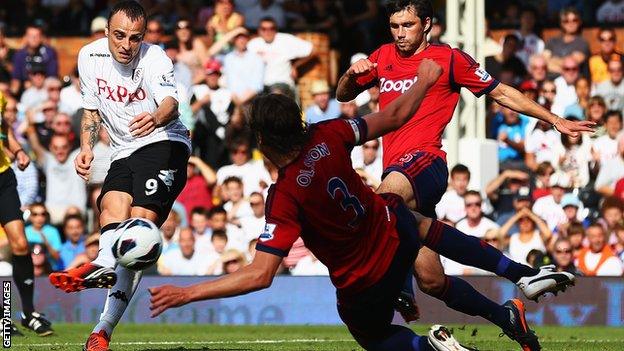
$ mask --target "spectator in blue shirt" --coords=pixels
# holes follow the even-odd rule
[[[41,203],[37,203],[30,206],[30,215],[29,219],[30,223],[25,229],[26,237],[29,245],[36,244],[41,244],[44,246],[47,253],[48,260],[50,261],[53,270],[58,270],[62,268],[62,264],[59,253],[62,245],[59,231],[53,226],[47,223],[49,215],[45,206]]]
[[[224,57],[223,73],[226,79],[228,89],[232,92],[232,100],[235,104],[240,106],[249,101],[264,89],[263,80],[264,82],[264,73],[265,67],[264,62],[260,56],[248,50],[247,45],[249,41],[249,35],[247,31],[240,31],[240,33],[234,37],[233,42],[234,50]]]
[[[63,264],[63,268],[67,268],[74,260],[76,256],[84,252],[85,248],[84,240],[85,236],[85,225],[84,220],[81,215],[74,214],[66,216],[63,222],[63,232],[67,241],[62,246],[60,250],[60,256]]]
[[[516,112],[506,107],[502,107],[501,112],[503,116],[503,123],[499,126],[496,137],[499,143],[499,160],[500,164],[517,161],[522,162],[524,157],[524,151],[525,128],[527,123],[527,119]]]
[[[317,80],[312,83],[310,91],[315,102],[305,110],[305,117],[307,122],[311,124],[326,120],[337,118],[340,114],[340,106],[337,100],[331,98],[329,84],[324,80]]]
[[[52,76],[54,77],[58,76],[58,60],[57,53],[54,48],[43,44],[44,32],[41,27],[35,25],[31,25],[26,28],[24,37],[25,45],[22,49],[18,50],[13,57],[13,67],[11,85],[10,87],[12,94],[17,95],[23,87],[22,85],[28,78],[28,74],[32,64],[45,66],[45,73],[46,77]]]

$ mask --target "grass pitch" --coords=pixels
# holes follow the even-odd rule
[[[226,326],[204,325],[152,325],[120,325],[115,332],[111,347],[112,351],[139,350],[145,351],[152,350],[227,350],[250,351],[263,350],[298,351],[302,350],[319,351],[358,351],[362,350],[353,340],[344,326]],[[544,350],[624,350],[624,328],[588,327],[535,327]],[[84,324],[54,324],[56,334],[43,338],[27,331],[25,337],[12,337],[12,348],[19,350],[80,350],[92,327]],[[457,339],[464,344],[483,350],[519,350],[518,345],[512,342],[506,337],[499,337],[499,330],[493,326],[475,325],[457,326],[451,326]],[[427,334],[428,326],[414,326],[416,333],[423,335]]]

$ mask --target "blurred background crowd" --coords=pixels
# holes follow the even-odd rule
[[[500,174],[482,189],[469,189],[470,168],[459,164],[452,167],[448,190],[437,208],[438,218],[497,247],[517,261],[535,265],[554,263],[560,269],[584,275],[623,275],[624,252],[624,145],[622,113],[624,109],[623,61],[617,36],[624,19],[624,0],[486,1],[488,24],[485,67],[488,72],[564,118],[596,121],[597,132],[577,138],[563,137],[550,126],[488,102],[487,137],[497,141]],[[335,81],[350,64],[372,52],[378,45],[390,41],[383,1],[313,0],[143,0],[150,16],[144,41],[161,46],[174,63],[180,101],[180,119],[192,131],[193,153],[187,168],[188,182],[163,227],[164,251],[152,273],[164,275],[214,275],[231,273],[252,260],[256,239],[264,227],[264,206],[268,188],[277,178],[277,169],[255,149],[255,144],[244,123],[245,105],[260,92],[278,92],[300,100],[308,124],[334,118],[351,118],[378,110],[379,89],[374,86],[351,102],[339,103],[334,96]],[[10,98],[4,116],[34,161],[24,172],[15,169],[37,276],[75,266],[97,257],[99,229],[96,199],[110,163],[109,138],[103,129],[94,150],[95,158],[91,179],[86,184],[75,174],[73,160],[78,150],[81,104],[78,70],[60,73],[61,57],[51,40],[60,36],[103,37],[108,14],[115,0],[4,0],[0,5],[0,90]],[[375,139],[353,150],[353,166],[373,189],[381,183],[381,142]],[[327,269],[298,240],[283,264],[282,273],[296,275],[328,275]],[[302,84],[302,76],[314,65],[329,58],[314,43],[295,34],[304,32],[322,33],[328,41],[334,73]],[[444,43],[444,1],[434,1],[437,12],[429,42]],[[0,231],[0,275],[11,275],[7,237]],[[443,258],[447,275],[487,274]]]

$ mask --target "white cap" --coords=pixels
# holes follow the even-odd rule
[[[107,26],[108,22],[106,18],[100,16],[93,19],[91,23],[90,29],[92,34],[100,31],[104,31]]]

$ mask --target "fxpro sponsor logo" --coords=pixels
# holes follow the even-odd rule
[[[380,93],[395,91],[401,93],[403,93],[408,90],[411,86],[417,82],[418,77],[416,75],[413,79],[395,80],[388,79],[384,78],[380,78]]]
[[[146,92],[142,88],[138,88],[136,91],[132,92],[128,91],[126,87],[118,85],[114,87],[109,86],[107,81],[100,78],[96,78],[96,84],[98,88],[98,95],[105,96],[105,99],[117,102],[129,103],[134,101],[138,101],[145,100],[147,96]]]

